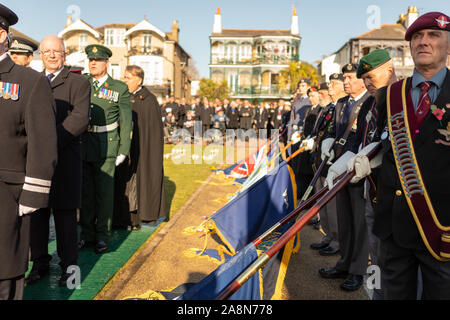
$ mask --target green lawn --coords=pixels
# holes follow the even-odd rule
[[[169,211],[169,217],[173,216],[190,197],[200,185],[199,181],[204,181],[218,165],[214,163],[208,164],[205,160],[201,160],[201,158],[193,159],[191,156],[195,154],[200,155],[200,149],[201,151],[201,155],[208,155],[213,147],[203,147],[197,146],[198,149],[194,150],[194,146],[185,146],[185,156],[177,157],[173,158],[172,156],[164,159],[165,190],[166,194],[166,206]],[[164,154],[171,154],[173,148],[180,148],[182,147],[171,145],[165,145],[164,150]],[[195,162],[201,162],[200,164],[196,164]]]

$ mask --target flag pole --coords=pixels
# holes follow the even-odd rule
[[[346,186],[355,175],[355,170],[344,174],[343,178],[339,180],[335,186],[319,199],[315,205],[299,220],[280,237],[272,246],[239,275],[226,287],[217,295],[216,300],[224,300],[230,297],[247,281],[256,273],[258,269],[262,267],[279,251],[286,245],[288,241],[298,233],[320,210],[328,202],[341,190]],[[381,147],[381,141],[377,145],[367,156],[370,160],[377,154]]]

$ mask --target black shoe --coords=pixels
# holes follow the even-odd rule
[[[106,252],[108,248],[107,244],[102,240],[99,240],[95,246],[95,253],[100,254],[102,254]]]
[[[33,268],[25,279],[25,283],[28,285],[30,285],[34,284],[38,282],[49,274],[49,267],[44,268],[46,267],[35,268],[33,265]]]
[[[344,282],[340,284],[341,289],[345,290],[346,291],[354,291],[358,290],[361,286],[363,282],[363,276],[361,275],[348,274],[348,275]]]
[[[328,247],[322,248],[323,249],[319,250],[319,254],[323,256],[329,256],[334,255],[340,252],[340,250],[338,249],[336,249],[330,246],[326,246]]]
[[[320,250],[329,246],[330,245],[326,242],[322,241],[319,243],[312,243],[310,246],[311,249],[316,250]]]
[[[58,284],[60,287],[64,287],[67,286],[67,281],[71,275],[72,274],[66,273],[68,272],[63,272],[61,275],[60,280],[59,278]]]
[[[319,223],[319,219],[318,218],[314,218],[310,220],[307,224],[308,225],[313,225]]]
[[[78,249],[81,250],[87,248],[92,247],[94,246],[94,242],[92,241],[86,241],[82,239],[78,243]]]
[[[325,269],[321,269],[320,268],[319,273],[323,278],[331,279],[335,279],[340,278],[344,279],[347,277],[348,273],[347,271],[342,271],[338,270],[334,267],[332,268]]]

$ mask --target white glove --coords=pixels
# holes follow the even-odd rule
[[[300,148],[304,148],[304,151],[309,151],[313,150],[315,142],[316,141],[312,138],[308,139],[305,139],[301,144]]]
[[[329,168],[327,177],[326,178],[325,185],[328,186],[329,190],[334,186],[334,179],[336,178],[347,171],[347,163],[351,158],[355,156],[354,152],[348,151],[342,155],[339,159],[337,159],[335,163]]]
[[[301,135],[299,131],[297,131],[293,133],[291,139],[291,140],[293,143],[294,144],[298,143],[300,141]]]
[[[331,162],[334,158],[334,150],[330,150],[334,142],[334,139],[332,138],[327,138],[322,141],[321,150],[321,159],[323,160],[327,157],[330,159],[327,161]]]
[[[38,210],[38,208],[34,208],[26,206],[19,204],[18,215],[21,216],[26,215],[24,214],[29,214],[37,210]]]
[[[348,172],[355,170],[355,175],[350,182],[352,183],[356,183],[371,174],[371,169],[375,168],[380,166],[382,161],[382,153],[380,152],[374,157],[369,161],[367,154],[379,143],[371,143],[365,147],[356,155],[349,160],[347,164],[347,168]]]
[[[116,159],[115,164],[117,166],[121,164],[126,158],[126,156],[122,154],[119,154]]]

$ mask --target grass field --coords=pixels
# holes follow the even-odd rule
[[[166,193],[166,206],[169,211],[169,217],[173,216],[189,198],[201,184],[212,172],[218,166],[214,163],[208,164],[205,160],[199,159],[192,159],[192,155],[199,152],[192,146],[186,146],[185,155],[180,155],[174,157],[170,156],[164,159],[165,191]],[[175,146],[174,155],[177,154],[175,150],[180,148],[179,146],[169,145],[164,145],[164,154],[170,155]],[[200,147],[202,151],[202,155],[209,155],[212,147]],[[202,162],[197,165],[196,162]]]

